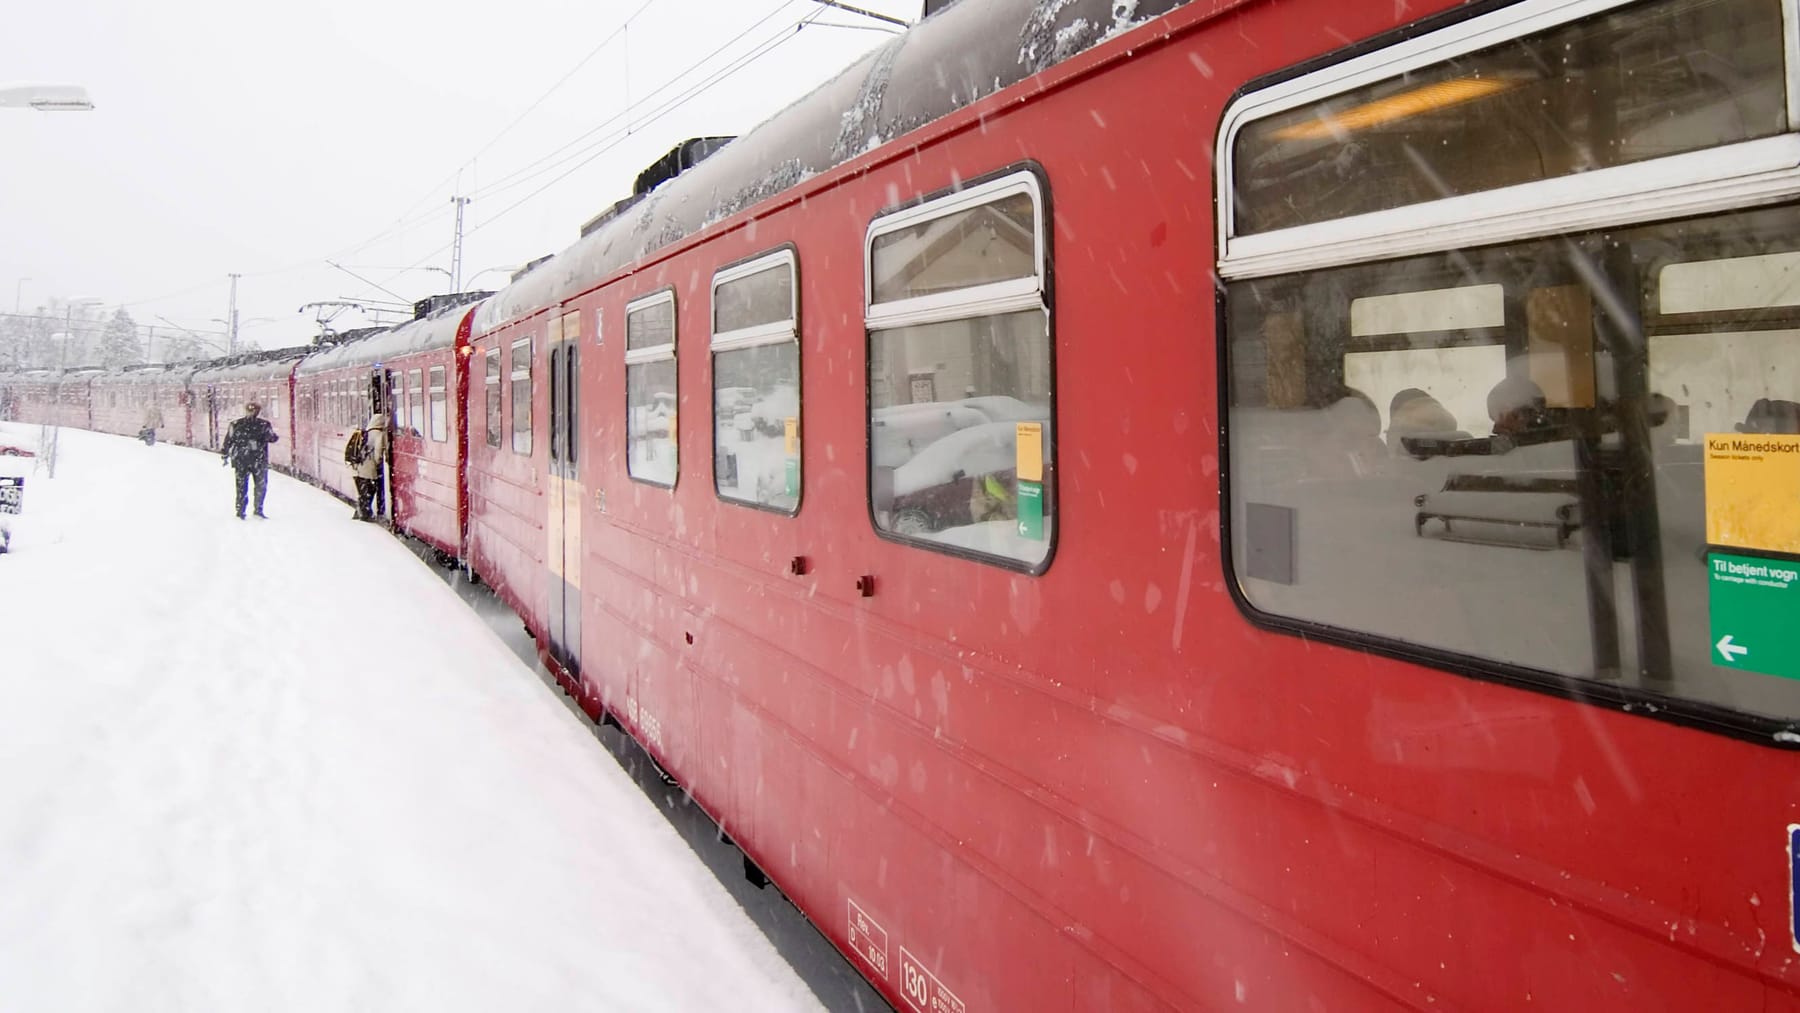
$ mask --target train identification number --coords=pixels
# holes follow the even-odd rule
[[[965,1004],[914,957],[903,945],[899,950],[902,994],[910,1006],[921,1013],[965,1013]]]
[[[851,950],[860,957],[884,980],[888,978],[888,933],[851,899],[848,903],[849,945]]]

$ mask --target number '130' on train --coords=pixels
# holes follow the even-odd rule
[[[5,377],[0,400],[16,416],[134,432],[148,400],[163,403],[177,442],[210,443],[220,408],[253,393],[274,405],[288,468],[346,492],[343,435],[373,406],[394,411],[394,520],[468,565],[521,612],[565,686],[589,713],[622,723],[895,1005],[910,1010],[1800,1008],[1791,828],[1800,818],[1800,130],[1800,18],[1794,0],[1341,3],[1321,0],[964,0],[937,13],[758,128],[591,224],[577,244],[493,294],[354,341],[242,363]]]

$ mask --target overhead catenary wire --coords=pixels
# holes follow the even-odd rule
[[[793,38],[817,17],[820,12],[814,11],[784,27],[779,34],[771,37],[710,76],[659,106],[631,126],[633,130],[657,121]],[[597,158],[614,149],[629,136],[630,130],[617,130],[595,144],[606,144],[544,184],[467,231],[464,237],[475,233],[512,212]],[[453,245],[446,242],[401,271],[413,270],[437,257]],[[676,80],[704,63],[705,59],[676,75]],[[737,41],[754,29],[753,25],[732,40]],[[790,5],[785,2],[777,11]]]
[[[596,141],[583,145],[584,141],[621,120],[626,120],[625,130],[628,134],[638,126],[629,120],[635,110],[629,100],[624,108],[550,152],[470,193],[474,199],[485,199],[525,181],[518,177],[534,178],[603,143],[617,135],[610,133]],[[793,4],[794,0],[785,0],[727,41],[676,74],[644,96],[645,103],[665,92],[752,33]],[[803,25],[820,12],[813,12],[794,24]],[[570,152],[576,145],[582,145],[578,150]]]

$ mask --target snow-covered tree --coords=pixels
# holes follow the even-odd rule
[[[127,310],[120,306],[108,322],[101,338],[99,352],[100,365],[107,368],[114,368],[122,365],[142,363],[144,356],[143,345],[139,338],[137,326]]]

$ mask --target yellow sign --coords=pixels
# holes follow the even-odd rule
[[[1043,425],[1037,422],[1019,422],[1016,426],[1016,479],[1023,481],[1041,482],[1043,478]]]
[[[671,446],[678,447],[678,441],[677,412],[670,412],[668,416],[668,438]]]
[[[797,456],[799,452],[799,421],[797,417],[786,417],[785,422],[785,452],[787,456]]]
[[[1706,537],[1710,544],[1786,553],[1800,553],[1800,435],[1785,435],[1724,433],[1706,435],[1705,476]]]

